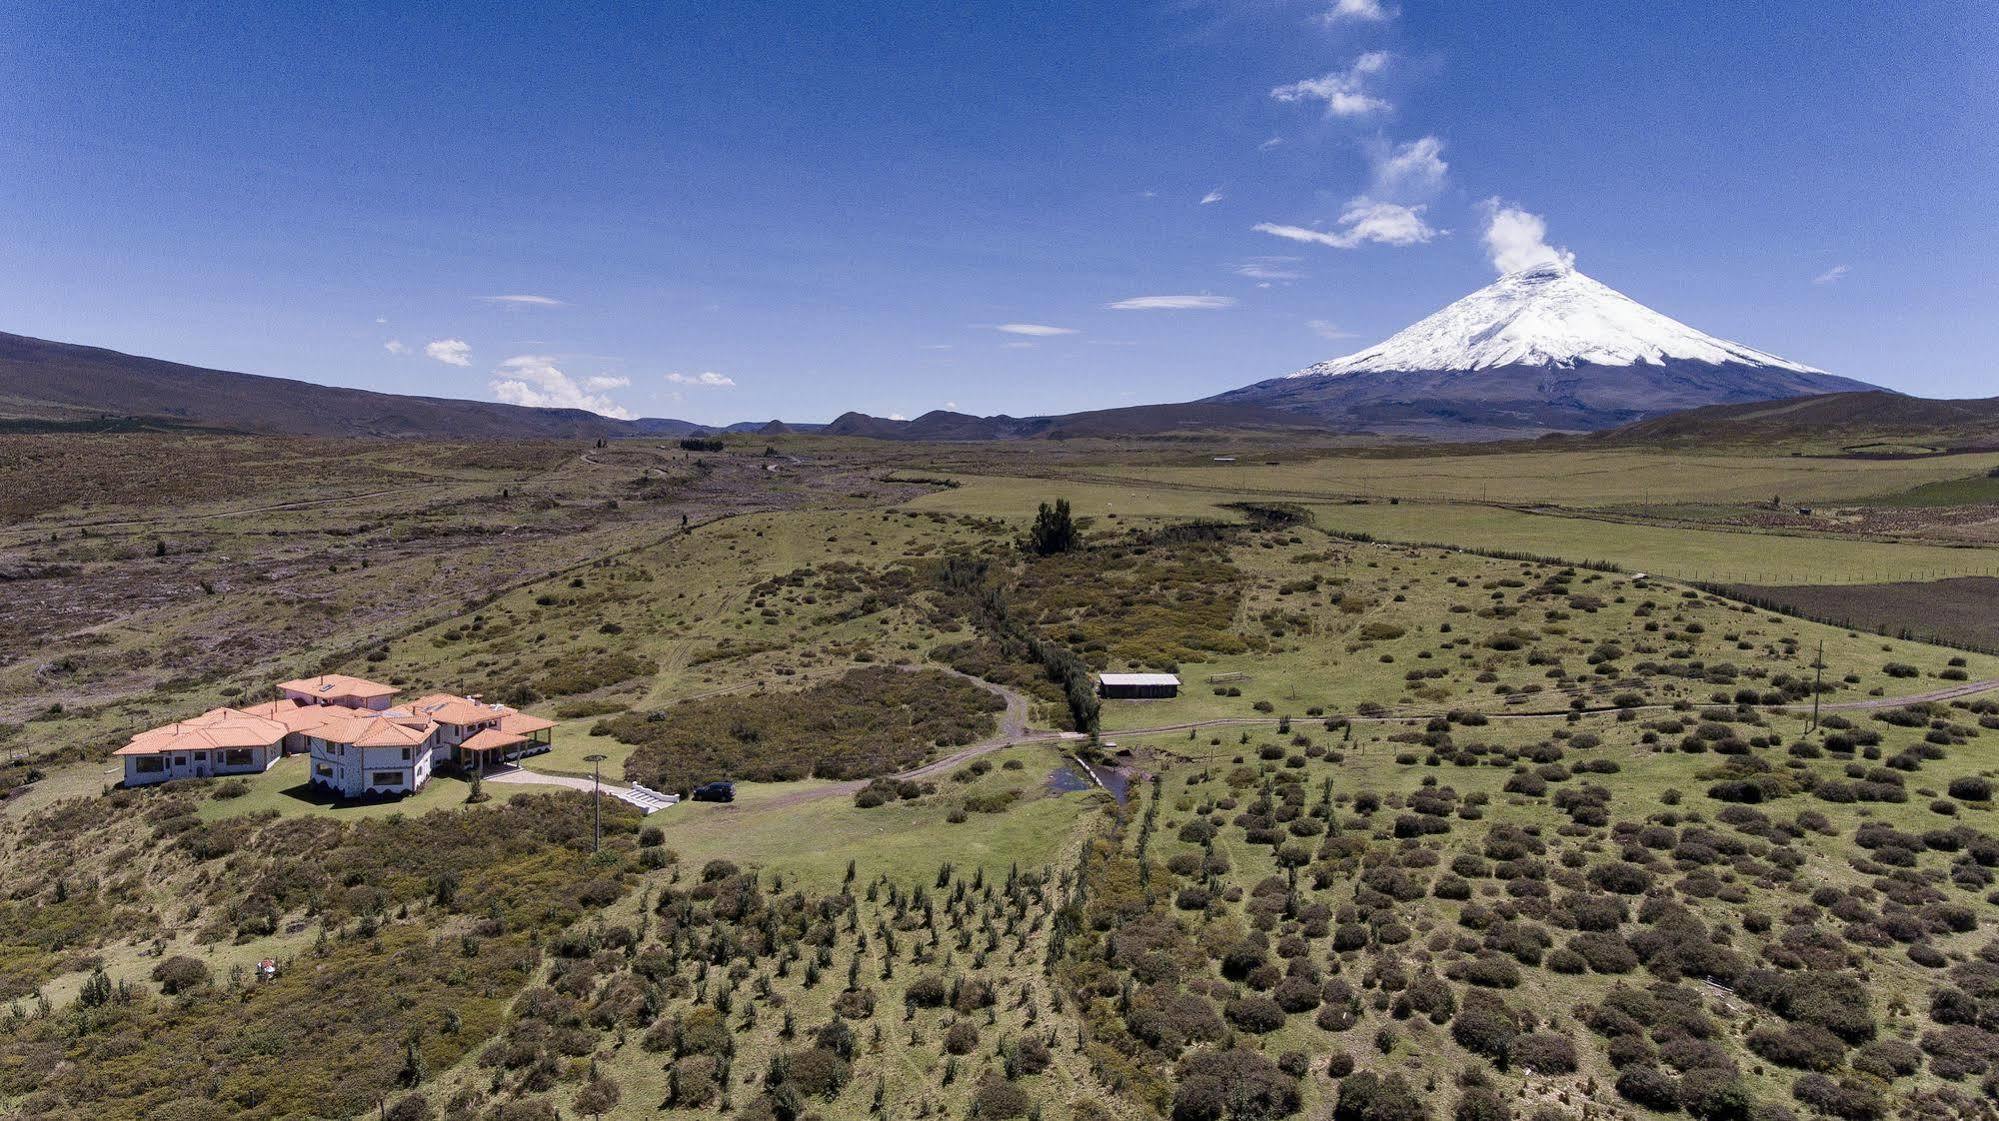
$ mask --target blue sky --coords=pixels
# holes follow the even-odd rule
[[[1200,397],[1361,348],[1492,278],[1487,222],[1505,207],[1533,214],[1586,273],[1707,332],[1897,389],[1949,397],[1999,394],[1999,7],[1984,0],[1663,5],[1345,0],[1133,3],[596,5],[123,5],[17,0],[0,12],[0,329],[228,368],[409,393],[567,403],[708,422],[955,409],[1021,415]]]

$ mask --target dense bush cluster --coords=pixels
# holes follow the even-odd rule
[[[662,790],[681,790],[718,778],[778,782],[803,778],[869,778],[919,765],[937,747],[969,744],[994,730],[993,714],[1004,709],[1004,701],[989,690],[944,671],[866,667],[796,692],[727,695],[683,702],[662,711],[626,714],[600,721],[592,730],[636,747],[626,764],[625,778]]]

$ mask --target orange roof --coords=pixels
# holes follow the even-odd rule
[[[494,728],[485,728],[458,745],[468,751],[478,752],[505,748],[527,742],[524,737],[504,732]]]
[[[128,744],[112,753],[117,756],[154,755],[178,751],[233,749],[271,746],[280,742],[289,730],[282,722],[231,708],[218,708],[185,721],[148,730],[135,735]]]
[[[515,711],[503,716],[498,725],[500,730],[513,734],[525,735],[552,728],[556,725],[554,721]]]
[[[408,706],[414,711],[442,722],[463,727],[491,723],[514,711],[506,705],[485,703],[472,698],[440,694],[433,694],[421,698]]]
[[[427,719],[418,722],[385,714],[370,713],[336,720],[317,729],[312,733],[325,741],[359,747],[408,747],[420,745],[428,740],[435,724]]]
[[[313,677],[298,679],[281,683],[276,687],[282,691],[293,691],[317,698],[332,698],[343,697],[368,698],[392,696],[401,691],[396,687],[341,674],[324,674]]]
[[[257,716],[277,721],[285,725],[292,733],[309,733],[333,722],[371,714],[369,711],[342,705],[301,704],[289,698],[250,706],[245,711]]]

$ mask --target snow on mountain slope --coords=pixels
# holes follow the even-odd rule
[[[1813,375],[1823,371],[1706,334],[1642,305],[1567,265],[1548,264],[1512,273],[1451,304],[1371,348],[1307,368],[1289,376],[1294,378],[1411,371],[1481,370],[1507,366],[1601,366],[1664,365],[1677,360],[1722,365],[1738,363]]]

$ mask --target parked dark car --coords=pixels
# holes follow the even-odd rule
[[[692,800],[704,802],[734,802],[734,787],[731,781],[716,781],[697,786],[692,792]]]

